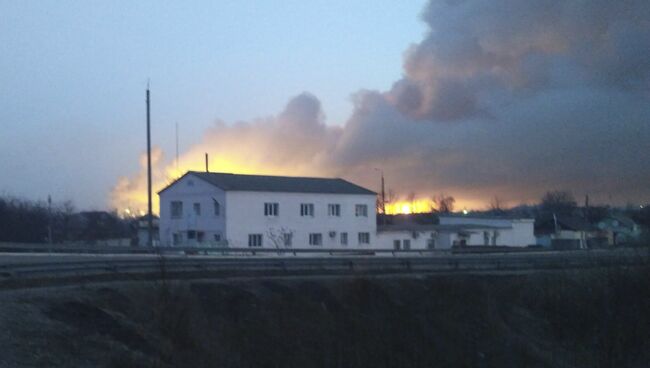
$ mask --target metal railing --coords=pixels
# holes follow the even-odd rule
[[[648,254],[629,252],[595,251],[591,252],[580,251],[547,253],[527,253],[480,255],[473,254],[453,255],[441,255],[434,257],[423,257],[407,251],[410,255],[399,257],[374,257],[342,255],[334,255],[327,257],[195,257],[182,255],[117,257],[101,257],[79,256],[75,259],[40,257],[41,259],[28,262],[0,264],[0,279],[102,275],[122,276],[132,274],[145,274],[156,275],[194,272],[204,276],[208,273],[223,275],[256,274],[322,274],[409,273],[513,271],[590,268],[599,267],[648,265]]]

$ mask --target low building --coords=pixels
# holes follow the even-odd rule
[[[329,248],[369,248],[376,240],[376,193],[339,178],[318,178],[230,174],[190,171],[159,192],[160,200],[160,240],[162,246],[192,245],[241,247],[294,248],[324,247]]]
[[[534,229],[534,219],[511,219],[491,217],[450,216],[440,216],[437,224],[429,223],[425,224],[411,223],[406,222],[379,226],[377,238],[378,240],[377,247],[384,249],[406,250],[411,249],[415,250],[428,249],[449,249],[453,247],[474,246],[500,246],[523,247],[535,244]]]
[[[641,234],[641,230],[638,224],[637,224],[630,218],[622,214],[609,214],[600,220],[596,225],[601,237],[605,239],[608,246],[619,246],[628,244],[638,239]]]
[[[567,216],[553,215],[555,216],[540,219],[536,225],[535,232],[537,243],[543,246],[550,247],[557,249],[585,249],[589,247],[589,243],[595,244],[600,243],[598,240],[597,228],[580,216]]]
[[[144,215],[137,219],[137,246],[147,246],[149,243],[148,218],[148,215]],[[154,246],[159,245],[159,219],[156,215],[152,215],[152,242]]]

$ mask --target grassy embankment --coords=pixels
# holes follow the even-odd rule
[[[52,297],[30,300],[42,316],[40,340],[32,340],[40,353],[34,365],[132,367],[541,367],[650,367],[650,267],[632,269],[619,268],[513,276],[436,276],[424,278],[369,278],[308,280],[194,281],[88,288],[66,291]],[[20,339],[21,331],[12,331]]]

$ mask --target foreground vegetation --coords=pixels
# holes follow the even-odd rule
[[[468,276],[436,276],[420,278],[372,278],[304,280],[192,281],[105,287],[86,287],[19,302],[21,308],[28,304],[38,312],[21,312],[27,322],[16,323],[14,318],[4,318],[5,332],[16,346],[30,346],[27,355],[34,366],[172,367],[644,367],[650,366],[650,273],[647,269],[616,269],[511,276],[484,275]],[[39,333],[25,333],[30,328]]]

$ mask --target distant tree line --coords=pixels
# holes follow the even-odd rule
[[[472,212],[493,215],[518,216],[542,220],[551,218],[555,216],[576,216],[581,217],[591,223],[597,223],[610,214],[613,210],[610,206],[598,205],[590,205],[585,197],[585,204],[581,206],[570,191],[562,190],[553,190],[545,193],[536,204],[528,205],[520,205],[512,207],[505,207],[502,199],[497,196],[493,197],[486,209]],[[444,193],[440,193],[431,197],[431,214],[444,214],[454,212],[455,206],[455,197]],[[650,228],[650,206],[635,206],[630,205],[616,211],[622,212],[646,229]],[[391,203],[397,199],[398,195],[390,189],[385,203]],[[416,194],[412,192],[406,196],[406,203],[414,203]],[[378,208],[381,208],[381,198],[377,198]]]
[[[76,212],[74,206],[71,201],[49,204],[43,201],[32,201],[18,198],[0,197],[0,241],[7,242],[31,242],[36,243],[52,241],[54,243],[82,241],[87,242],[104,239],[117,238],[129,238],[135,235],[135,221],[118,217],[115,212],[94,211]]]

